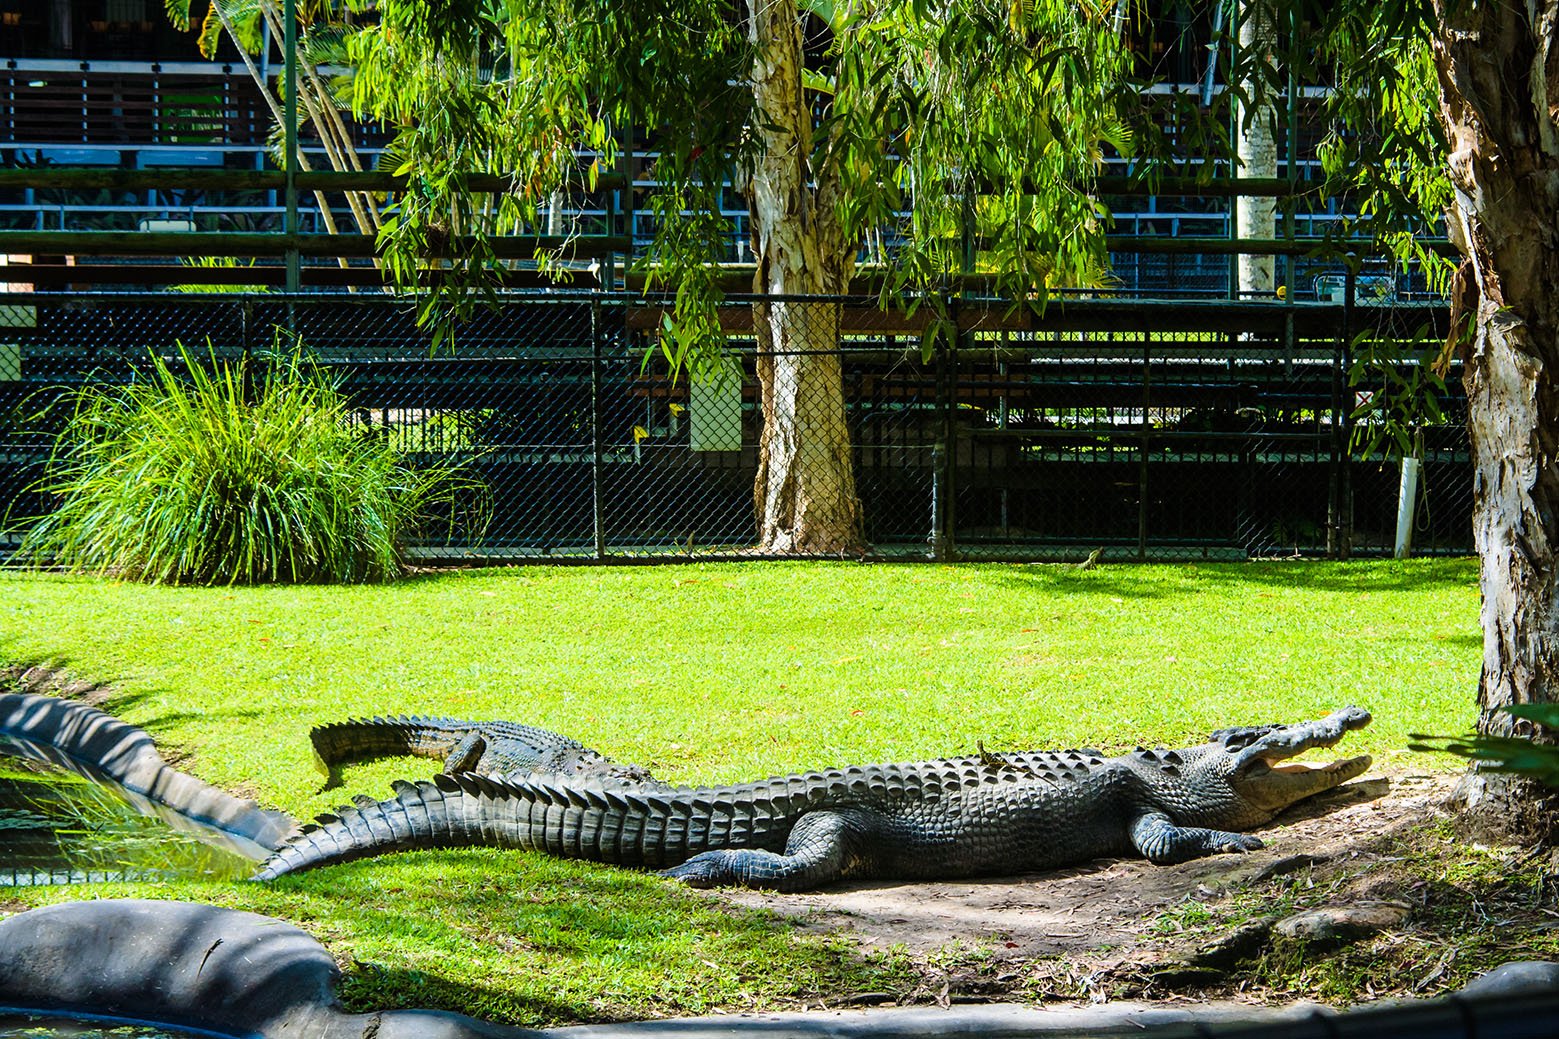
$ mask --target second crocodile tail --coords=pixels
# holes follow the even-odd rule
[[[440,720],[405,716],[393,716],[350,720],[314,727],[310,732],[317,768],[334,780],[337,766],[383,757],[408,756],[442,759],[451,752],[469,727],[445,723]]]

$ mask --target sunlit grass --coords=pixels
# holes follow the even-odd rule
[[[1372,709],[1377,722],[1346,743],[1402,767],[1456,767],[1404,751],[1409,731],[1461,732],[1472,720],[1480,651],[1474,565],[1466,560],[1078,568],[1059,566],[870,566],[814,563],[476,570],[429,575],[392,587],[178,588],[26,573],[0,573],[0,662],[52,662],[81,677],[114,683],[107,709],[148,730],[200,777],[306,818],[355,793],[387,794],[390,778],[429,774],[433,762],[391,761],[347,769],[345,790],[321,793],[306,734],[312,724],[356,715],[418,713],[517,720],[555,729],[674,781],[737,780],[792,769],[1010,748],[1190,743],[1223,726],[1318,716],[1349,702]],[[347,963],[356,1006],[435,1005],[529,1023],[781,1006],[862,990],[899,991],[901,962],[862,963],[848,949],[754,915],[731,915],[659,878],[509,851],[410,854],[328,868],[270,885],[178,885],[133,891],[217,902],[272,914],[305,926]],[[97,887],[27,893],[28,902],[133,890]]]
[[[1372,709],[1377,721],[1348,744],[1390,756],[1403,753],[1409,731],[1459,731],[1471,721],[1479,654],[1472,563],[1431,561],[1396,564],[1263,564],[1076,569],[1050,566],[876,567],[835,564],[696,565],[655,568],[542,568],[451,572],[394,587],[171,588],[22,573],[0,575],[0,660],[59,662],[78,675],[115,684],[114,712],[191,756],[192,771],[299,815],[331,807],[311,760],[307,731],[315,723],[366,714],[417,713],[517,720],[554,729],[676,781],[733,780],[790,769],[872,760],[900,760],[994,748],[1184,742],[1226,725],[1306,718],[1352,702]],[[348,771],[351,787],[377,791],[406,765]]]

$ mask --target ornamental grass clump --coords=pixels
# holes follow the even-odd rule
[[[294,356],[271,360],[260,373],[247,362],[199,364],[184,353],[179,370],[158,358],[148,378],[126,386],[90,387],[76,395],[74,412],[59,437],[40,488],[57,499],[57,509],[39,518],[23,538],[23,553],[36,562],[157,582],[189,583],[352,582],[390,579],[401,573],[405,544],[435,510],[449,516],[459,500],[469,500],[477,485],[449,469],[409,469],[386,442],[349,420],[346,401],[329,380]]]

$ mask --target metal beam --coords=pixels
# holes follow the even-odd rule
[[[351,234],[302,234],[231,232],[28,231],[0,230],[0,253],[132,257],[150,256],[221,257],[283,257],[293,248],[302,256],[325,257],[371,257],[376,255],[376,236]],[[627,244],[623,237],[507,236],[489,240],[494,253],[500,259],[529,259],[544,251],[561,253],[563,259],[595,259],[626,250]],[[453,241],[437,256],[468,255],[472,243],[468,238]]]
[[[1277,340],[1292,319],[1298,334],[1308,339],[1335,338],[1343,321],[1343,306],[1329,303],[1294,304],[1242,301],[1237,308],[1222,300],[1182,301],[1096,299],[1090,300],[1051,300],[1042,315],[1025,308],[1014,310],[1009,301],[960,300],[955,319],[961,332],[1021,331],[1075,331],[1132,332],[1147,327],[1161,332],[1210,331],[1236,335],[1255,332]],[[904,348],[919,350],[918,337],[932,319],[930,308],[921,308],[911,315],[870,304],[843,307],[840,332],[856,335],[873,333],[907,336]],[[653,301],[643,305],[631,305],[626,319],[629,329],[646,330],[661,327],[662,317],[673,309],[668,301]],[[1442,305],[1400,305],[1377,310],[1400,320],[1407,312],[1432,329],[1442,326],[1448,310]],[[717,312],[722,328],[731,333],[751,332],[753,319],[751,307],[738,306],[739,296]],[[1100,349],[1096,342],[1085,349]]]
[[[1164,237],[1111,235],[1106,238],[1107,247],[1111,252],[1219,255],[1274,255],[1317,256],[1341,261],[1349,257],[1386,254],[1371,242],[1321,238],[1271,239],[1241,239],[1194,237]],[[1445,255],[1455,255],[1455,248],[1446,240],[1425,240],[1422,244],[1432,251]]]
[[[285,267],[277,264],[229,267],[190,267],[166,263],[156,264],[129,263],[62,264],[0,263],[0,283],[35,285],[41,289],[103,285],[189,285],[282,287],[285,283]],[[301,280],[304,287],[386,287],[386,272],[375,266],[310,265],[301,267]],[[500,275],[503,289],[560,288],[575,290],[600,289],[600,279],[589,270],[573,271],[569,280],[562,283],[536,270],[507,270]],[[431,267],[419,272],[419,285],[440,284],[448,272]]]
[[[1137,178],[1118,176],[1103,176],[1094,181],[1094,193],[1102,195],[1138,196],[1223,197],[1239,196],[1250,197],[1285,197],[1308,196],[1320,201],[1328,197],[1319,183],[1277,178],[1242,178],[1237,180],[1224,177],[1204,181],[1194,177],[1173,176],[1154,178]]]
[[[164,167],[141,169],[121,169],[37,167],[31,168],[0,169],[0,189],[51,188],[65,190],[109,190],[116,191],[175,190],[236,191],[285,189],[287,177],[284,170],[229,170]],[[298,171],[295,180],[299,190],[400,192],[407,187],[409,177],[380,171]],[[507,174],[471,173],[465,176],[465,189],[476,192],[507,192],[513,190],[514,179]],[[596,178],[598,193],[625,187],[626,176],[609,172]]]
[[[44,167],[0,169],[0,188],[48,188],[94,190],[202,189],[207,190],[261,190],[285,188],[285,170],[239,170],[162,167],[141,169]],[[1194,177],[1166,177],[1153,179],[1107,176],[1093,182],[1096,194],[1118,196],[1228,197],[1234,195],[1282,197],[1303,196],[1325,200],[1319,184],[1282,178],[1218,179],[1203,181]],[[380,171],[299,170],[295,179],[300,190],[327,190],[400,191],[406,188],[409,177]],[[466,174],[465,187],[469,191],[506,192],[513,189],[514,179],[505,173],[474,172]],[[628,175],[617,171],[601,173],[596,179],[596,192],[627,188]]]

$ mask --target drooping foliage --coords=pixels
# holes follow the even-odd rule
[[[1378,238],[1441,285],[1450,267],[1421,245],[1450,199],[1430,40],[1435,21],[1427,0],[1334,4],[1313,0],[1213,0],[1190,8],[1212,10],[1218,89],[1200,97],[1180,92],[1140,93],[1159,72],[1127,52],[1126,39],[1154,14],[1139,2],[1066,3],[1055,0],[805,0],[806,100],[818,120],[812,155],[796,157],[816,176],[838,176],[837,216],[866,260],[889,262],[890,290],[934,287],[974,265],[995,276],[996,291],[1022,297],[1059,283],[1096,284],[1105,279],[1102,237],[1109,214],[1088,189],[1103,150],[1141,151],[1140,173],[1195,154],[1207,174],[1229,156],[1231,97],[1249,114],[1285,96],[1291,75],[1302,89],[1326,86],[1330,126],[1321,147],[1331,194],[1347,193],[1353,214],[1334,234]],[[730,259],[728,179],[739,191],[757,145],[749,82],[756,49],[741,2],[684,5],[670,0],[352,0],[338,7],[300,0],[305,58],[332,58],[348,69],[337,84],[340,102],[399,131],[386,155],[414,180],[382,231],[386,260],[404,286],[454,236],[465,236],[451,263],[457,273],[425,311],[466,310],[503,268],[488,237],[542,228],[541,216],[560,191],[588,195],[630,136],[654,155],[645,174],[660,186],[638,204],[656,216],[642,268],[701,303],[714,293],[707,264]],[[262,0],[218,0],[202,28],[202,47],[214,49],[223,14],[240,42],[259,47]],[[1279,28],[1272,55],[1227,47],[1235,17],[1266,17]],[[497,196],[466,190],[472,172],[513,172],[514,188]],[[172,19],[188,24],[189,0],[165,0]],[[678,349],[698,348],[688,334]]]
[[[1244,99],[1246,112],[1274,103],[1281,111],[1287,93],[1310,92],[1311,100],[1298,102],[1312,109],[1322,135],[1317,147],[1324,175],[1317,198],[1336,204],[1336,217],[1325,222],[1327,241],[1317,252],[1359,270],[1365,256],[1385,256],[1398,272],[1418,275],[1432,292],[1446,292],[1454,264],[1440,243],[1445,233],[1444,216],[1452,203],[1433,43],[1436,21],[1426,0],[1384,0],[1380,3],[1322,3],[1315,0],[1241,0],[1240,15],[1265,19],[1279,28],[1270,62],[1264,54],[1233,49],[1224,75],[1229,95]],[[1457,336],[1438,349],[1423,351],[1424,327],[1387,330],[1372,326],[1356,333],[1350,379],[1360,396],[1354,415],[1353,448],[1361,455],[1413,456],[1422,450],[1422,427],[1444,421],[1445,379]]]
[[[502,266],[483,242],[486,235],[540,229],[540,215],[559,189],[587,193],[630,137],[648,149],[656,190],[638,202],[654,219],[641,265],[659,284],[677,287],[689,313],[715,295],[710,265],[731,259],[725,180],[740,190],[761,142],[749,84],[763,41],[749,39],[747,13],[737,4],[688,5],[665,0],[519,0],[435,5],[389,0],[372,5],[378,19],[348,39],[355,111],[400,128],[393,150],[413,182],[382,235],[390,267],[409,281],[443,235],[474,236],[439,307],[458,305]],[[795,157],[815,182],[837,185],[826,197],[853,248],[884,241],[890,289],[934,286],[975,264],[993,275],[999,289],[1023,298],[1060,281],[1097,280],[1103,265],[1104,212],[1088,189],[1105,147],[1128,150],[1131,137],[1115,111],[1127,78],[1122,28],[1116,7],[1042,0],[884,0],[847,4],[813,0],[804,25],[805,101],[816,118],[812,152]],[[493,201],[465,190],[464,173],[513,171],[513,190]],[[674,353],[702,350],[702,336],[683,335]]]
[[[1430,4],[1416,0],[1392,0],[1379,4],[1320,5],[1314,12],[1318,39],[1316,81],[1332,86],[1326,100],[1332,126],[1320,149],[1331,193],[1355,200],[1357,215],[1336,225],[1336,237],[1362,238],[1385,246],[1398,262],[1422,270],[1432,286],[1443,289],[1453,266],[1445,256],[1426,247],[1426,239],[1440,236],[1442,219],[1453,198],[1446,170],[1447,139],[1439,116],[1440,94],[1432,46],[1435,18]]]

